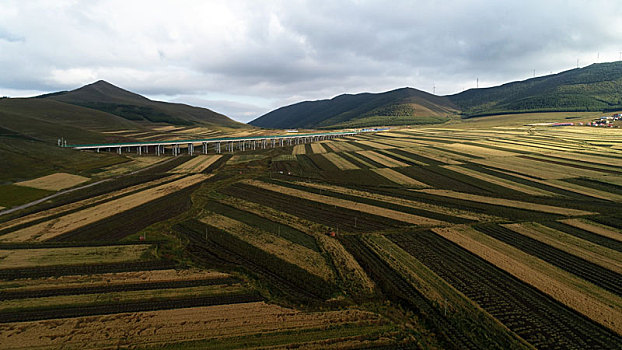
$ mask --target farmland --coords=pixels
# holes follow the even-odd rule
[[[500,116],[433,127],[401,128],[312,143],[231,153],[173,157],[133,156],[126,162],[102,167],[88,178],[106,180],[0,217],[0,342],[4,348],[84,348],[136,347],[169,348],[348,348],[553,349],[620,348],[622,332],[622,135],[615,131],[576,127],[526,127],[519,123],[499,124]],[[57,181],[40,178],[26,186],[3,184],[30,201],[81,179],[62,175]],[[212,133],[211,129],[178,127],[166,129],[167,133]],[[163,130],[125,132],[146,139]],[[10,200],[8,207],[27,201]]]

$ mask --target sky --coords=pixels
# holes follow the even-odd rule
[[[0,96],[21,97],[77,88],[101,79],[153,99],[184,103],[209,108],[239,121],[247,122],[276,108],[305,100],[327,99],[344,93],[381,92],[408,86],[440,95],[454,94],[477,86],[486,87],[558,72],[598,62],[622,60],[622,0],[570,0],[473,0],[469,1],[441,0],[342,1],[338,0],[228,1],[47,0],[0,0]]]

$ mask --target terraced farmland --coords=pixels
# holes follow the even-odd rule
[[[405,128],[313,143],[238,152],[233,155],[208,155],[136,159],[101,171],[94,177],[105,181],[0,217],[0,342],[3,348],[81,348],[87,341],[92,348],[128,347],[221,348],[337,348],[562,349],[620,348],[622,334],[622,135],[581,127],[550,128],[494,125],[473,121],[436,128]],[[214,131],[189,128],[169,129],[174,133],[210,133]],[[155,137],[159,129],[134,135],[137,139]]]

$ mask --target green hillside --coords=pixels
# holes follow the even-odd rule
[[[49,100],[54,100],[85,107],[113,114],[132,121],[162,123],[167,123],[177,125],[188,125],[199,124],[212,126],[237,127],[245,127],[243,123],[236,122],[225,116],[205,108],[194,107],[182,104],[153,101],[142,96],[120,88],[102,80],[71,91],[54,93],[41,96],[38,98]]]
[[[479,89],[471,89],[448,97],[461,109],[465,117],[507,113],[531,112],[536,111],[584,111],[617,110],[622,109],[622,62],[593,64],[584,68],[568,70],[560,73],[521,81],[508,83],[495,87]]]
[[[376,125],[431,124],[447,121],[449,116],[457,112],[454,104],[447,97],[440,97],[410,88],[403,88],[383,93],[364,93],[352,95],[348,94],[341,95],[329,100],[307,101],[280,108],[264,115],[250,122],[251,125],[270,128],[324,128],[357,127]]]
[[[100,131],[112,130],[141,129],[141,125],[112,114],[56,101],[47,99],[19,98],[5,98],[0,100],[0,128],[34,139],[51,143],[55,143],[59,137],[64,137],[76,143],[101,142],[111,142],[124,140],[123,138],[110,134],[104,134]]]

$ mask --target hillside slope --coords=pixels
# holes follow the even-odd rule
[[[234,121],[223,115],[205,108],[195,107],[183,104],[154,101],[142,96],[120,88],[105,81],[101,80],[71,91],[61,92],[44,95],[38,98],[54,100],[98,110],[119,116],[131,121],[166,123],[177,125],[185,125],[200,124],[212,126],[233,127],[246,127],[245,124]]]
[[[448,98],[436,96],[425,92],[410,88],[403,88],[383,93],[364,93],[352,95],[348,94],[341,95],[329,100],[307,101],[280,108],[264,115],[250,122],[251,125],[270,128],[317,128],[358,127],[374,125],[393,125],[438,123],[447,120],[447,116],[456,113],[456,107]]]
[[[105,134],[100,131],[132,129],[139,130],[143,127],[136,123],[112,114],[48,99],[24,98],[6,98],[0,100],[0,127],[25,137],[50,143],[56,143],[57,137],[64,137],[78,143],[123,141],[124,139],[113,134]]]
[[[593,64],[584,68],[574,69],[551,75],[513,82],[490,88],[471,89],[448,97],[461,109],[465,117],[481,115],[537,111],[593,111],[622,109],[622,62]]]

